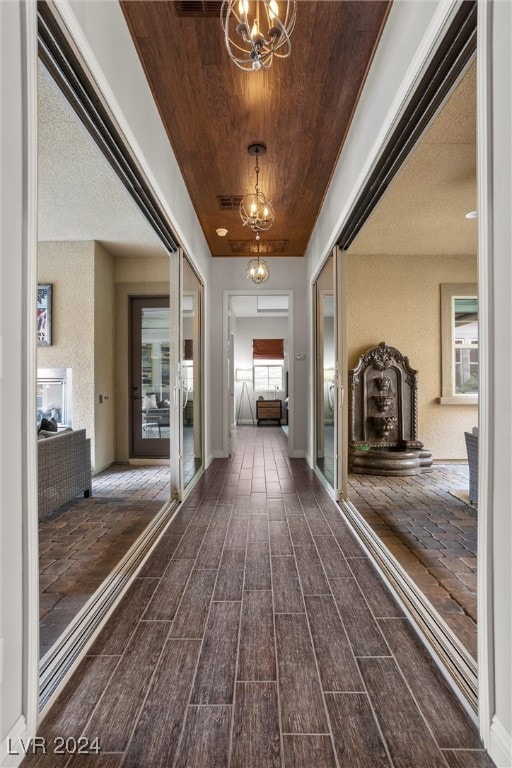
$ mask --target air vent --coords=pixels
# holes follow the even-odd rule
[[[221,210],[238,210],[243,196],[241,195],[233,195],[231,196],[218,196],[219,206]]]
[[[258,253],[258,248],[261,255],[281,254],[285,253],[288,247],[288,240],[269,240],[257,242],[254,240],[230,240],[230,248],[232,254],[241,255],[252,255]]]
[[[177,0],[176,7],[177,15],[184,17],[219,17],[221,8],[222,2],[213,0]]]

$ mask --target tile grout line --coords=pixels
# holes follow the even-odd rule
[[[269,537],[268,548],[269,558],[270,578],[272,597],[272,609],[273,615],[272,617],[274,640],[275,668],[276,672],[276,679],[275,683],[276,689],[277,711],[280,749],[280,762],[281,768],[285,768],[284,758],[284,746],[282,722],[281,702],[280,683],[280,678],[278,658],[276,622],[275,601],[273,563],[272,548],[270,538],[270,525],[269,527]]]
[[[315,542],[315,547],[330,591],[330,595],[335,607],[336,612],[340,619],[348,643],[351,651],[355,666],[357,667],[362,686],[364,690],[358,693],[365,695],[371,710],[373,718],[377,728],[390,766],[394,768],[394,763],[392,759],[390,749],[384,736],[380,723],[377,718],[375,710],[359,665],[357,662],[352,643],[346,631],[346,629],[333,593],[331,584],[324,567],[322,559]],[[331,535],[335,538],[327,519],[324,514],[320,507],[320,513],[331,529]],[[328,714],[330,725],[331,723],[328,708],[325,701],[325,706]],[[346,559],[338,544],[341,553],[346,563]],[[332,737],[333,743],[333,747],[335,748],[334,734]],[[337,754],[335,749],[335,756],[337,761]],[[323,692],[325,700],[325,692]],[[339,767],[344,768],[344,766]]]
[[[390,656],[375,656],[357,657],[354,652],[354,658],[393,658],[393,659],[420,714],[428,729],[438,750],[441,751],[438,743],[434,736],[430,726],[411,689],[407,680],[395,655],[389,645],[379,623],[379,619],[386,619],[386,617],[376,617],[366,598],[365,592],[360,585],[356,575],[352,570],[349,563],[347,562],[354,579],[368,607],[373,618],[381,633],[386,644],[390,651]],[[390,760],[391,765],[394,765],[389,752],[387,742],[384,737],[379,720],[378,720],[372,699],[369,693],[365,682],[360,670],[360,672],[370,705],[383,740]],[[406,616],[405,615],[398,617],[391,617],[397,619],[404,620],[410,623]],[[356,660],[358,668],[360,667]],[[445,760],[444,755],[442,760]]]
[[[330,741],[336,768],[344,768],[339,761],[334,738],[333,730],[322,681],[315,647],[308,615],[303,585],[299,569],[297,563],[295,548],[289,526],[288,511],[285,509],[286,520],[288,528],[293,555],[301,592],[303,605],[305,610],[304,614],[315,664],[318,682],[322,699],[327,725],[328,723]],[[321,559],[319,559],[323,570],[323,565]],[[303,509],[299,498],[299,503],[302,510]],[[310,529],[308,521],[306,520],[309,529]]]
[[[193,565],[183,589],[182,595],[175,612],[173,619],[169,622],[169,629],[163,641],[159,656],[156,662],[152,673],[149,679],[144,696],[142,697],[142,701],[137,713],[134,718],[133,725],[127,740],[123,755],[126,756],[140,719],[142,713],[152,688],[154,679],[161,662],[167,642],[171,639],[182,639],[180,638],[170,638],[170,634],[172,630],[172,626],[182,600],[185,593],[194,569]],[[181,541],[191,525],[196,514],[199,508],[199,505],[192,516],[180,540]],[[143,622],[142,616],[138,623],[137,628]],[[168,564],[172,559],[172,555],[169,559]],[[163,574],[158,583],[163,579]]]
[[[202,652],[204,645],[204,641],[211,611],[211,607],[213,602],[213,598],[218,580],[220,569],[220,559],[217,571],[217,575],[214,582],[208,610],[203,629],[203,632],[196,661],[194,672],[192,677],[188,699],[184,711],[183,721],[181,724],[180,733],[176,745],[176,750],[172,764],[172,768],[175,768],[178,759],[180,755],[186,725],[190,708],[192,706],[191,701]],[[217,498],[212,514],[213,514],[219,502]],[[233,509],[231,509],[230,519],[231,521]],[[223,551],[224,553],[225,539],[224,539]],[[227,535],[227,528],[225,535]]]
[[[246,574],[247,556],[249,529],[249,522],[248,522],[246,535],[243,574],[241,588],[240,610],[238,632],[234,674],[231,713],[228,745],[227,766],[231,766],[232,759],[233,739],[234,728],[236,708],[236,695],[240,649],[242,621],[244,603],[243,599]]]

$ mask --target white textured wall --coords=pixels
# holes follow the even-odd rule
[[[43,242],[38,244],[38,282],[53,284],[52,313],[52,346],[37,348],[37,368],[71,368],[73,377],[73,429],[85,429],[91,440],[91,458],[94,466],[95,452],[95,393],[94,370],[95,302],[94,298],[95,286],[95,243],[90,242]]]
[[[114,447],[115,441],[115,386],[114,381],[115,363],[114,359],[115,319],[114,258],[97,242],[95,248],[94,297],[94,386],[95,454],[94,463],[96,472],[110,465],[115,459]],[[99,403],[101,394],[103,402]]]
[[[114,264],[114,279],[115,283],[124,283],[169,282],[169,257],[165,256],[159,257],[126,257],[116,256]]]
[[[435,460],[467,460],[464,431],[470,431],[478,422],[478,407],[474,405],[439,405],[436,400],[441,394],[441,336],[440,283],[475,283],[477,279],[477,265],[475,257],[452,256],[448,257],[430,256],[417,257],[397,256],[369,256],[347,255],[348,343],[348,367],[355,367],[359,356],[382,341],[397,348],[408,357],[412,367],[418,370],[418,437],[432,453]]]

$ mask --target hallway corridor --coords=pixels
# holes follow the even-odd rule
[[[101,754],[34,754],[23,760],[24,767],[65,768],[306,768],[492,768],[493,764],[482,748],[476,730],[443,679],[333,503],[303,459],[289,459],[286,434],[277,426],[237,428],[232,460],[215,460],[179,511],[38,731],[51,753],[55,737],[82,739],[81,745],[100,745]]]

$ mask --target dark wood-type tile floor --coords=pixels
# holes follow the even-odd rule
[[[169,497],[169,468],[165,466],[140,466],[114,465],[93,477],[91,498],[79,497],[60,508],[51,516],[40,522],[39,529],[40,611],[40,657],[47,652],[138,537]]]
[[[349,474],[349,499],[429,600],[473,658],[477,656],[477,510],[463,500],[469,487],[468,466],[463,464],[441,464],[433,466],[433,473],[399,478]]]
[[[55,736],[100,742],[101,755],[28,755],[23,767],[186,768],[449,768],[472,764],[473,768],[493,767],[473,726],[341,516],[303,460],[287,458],[286,438],[280,427],[239,428],[233,460],[215,460],[177,514],[39,729],[51,754]]]

